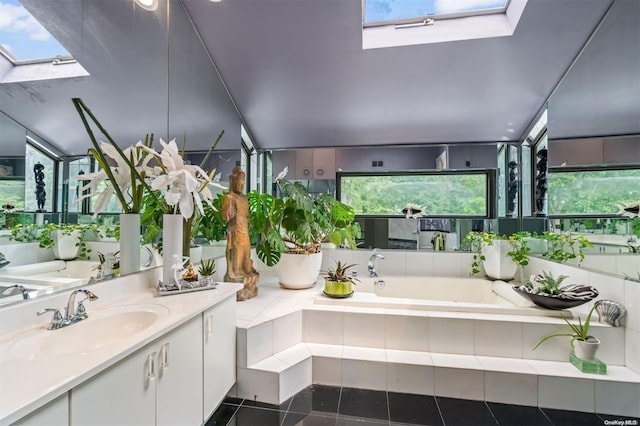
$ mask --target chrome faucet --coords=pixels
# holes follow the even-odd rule
[[[74,291],[70,294],[64,317],[61,313],[59,309],[51,308],[46,308],[37,312],[38,317],[48,312],[53,312],[52,320],[48,327],[48,330],[54,330],[66,327],[87,318],[88,317],[83,302],[87,299],[91,301],[97,300],[99,298],[93,293],[84,289],[79,289]],[[77,308],[75,305],[75,298],[78,293],[83,293],[86,297],[77,303]]]
[[[99,298],[94,294],[88,290],[83,289],[79,289],[74,291],[70,294],[65,313],[65,321],[70,321],[68,322],[73,323],[87,318],[87,314],[83,302],[87,300],[94,301]],[[78,293],[82,293],[86,295],[86,297],[78,303],[76,309],[75,302],[75,298]]]
[[[369,276],[372,277],[376,277],[378,276],[377,272],[375,268],[375,260],[379,258],[380,259],[384,259],[383,255],[379,253],[374,253],[369,257],[368,264],[368,268]]]
[[[22,295],[23,299],[25,299],[25,300],[30,298],[30,296],[27,289],[24,286],[17,284],[10,286],[1,293],[4,295],[10,295],[14,293],[15,293],[16,288]]]

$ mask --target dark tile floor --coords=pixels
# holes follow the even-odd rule
[[[568,426],[591,425],[615,425],[640,426],[638,419],[615,416],[503,404],[438,397],[316,385],[312,385],[278,406],[228,397],[216,411],[205,425],[266,426],[294,425],[315,426],[414,425],[455,425],[468,426],[499,425],[514,426],[549,425]]]

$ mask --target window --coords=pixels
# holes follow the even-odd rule
[[[338,196],[341,201],[353,207],[357,215],[402,215],[402,209],[408,204],[416,204],[425,208],[425,216],[455,217],[460,216],[483,217],[492,217],[494,208],[491,200],[495,190],[495,170],[484,171],[461,171],[371,174],[357,173],[338,173]]]
[[[548,195],[548,213],[553,216],[572,215],[616,215],[619,211],[619,206],[631,203],[640,200],[640,165],[624,167],[560,167],[550,168],[548,175],[549,190]]]
[[[480,15],[490,13],[505,13],[509,0],[476,0],[472,1],[446,0],[412,0],[408,1],[380,0],[365,0],[364,17],[364,26],[375,25],[402,24],[422,21],[427,17],[441,19]]]
[[[524,10],[528,0],[363,0],[363,49],[403,46],[507,36],[513,35]]]
[[[0,15],[4,16],[0,24],[0,51],[15,64],[27,61],[51,61],[57,57],[61,60],[67,60],[72,59],[69,53],[17,0],[0,0]]]

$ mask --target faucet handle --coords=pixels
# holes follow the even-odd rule
[[[53,308],[46,308],[41,310],[36,313],[39,317],[40,316],[48,312],[53,312],[53,314],[51,322],[48,328],[49,330],[57,328],[57,326],[63,322],[63,317],[59,309]]]

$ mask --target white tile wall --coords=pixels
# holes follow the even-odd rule
[[[355,346],[381,348],[385,348],[385,316],[377,314],[368,314],[344,312],[344,345],[351,346]]]
[[[640,374],[640,332],[639,332],[627,327],[625,330],[625,358],[626,366],[633,371]]]
[[[434,394],[434,366],[397,363],[388,363],[386,372],[387,380],[387,390],[390,392],[409,393],[413,394],[430,395]]]
[[[269,321],[247,329],[247,365],[250,366],[272,355],[273,353],[273,333],[272,322]]]
[[[428,253],[408,252],[406,254],[406,275],[425,276],[434,276],[434,259],[436,258],[436,254],[427,252]]]
[[[415,316],[389,315],[385,315],[385,347],[388,349],[397,349],[415,351],[429,351],[429,340],[428,317],[424,316]]]
[[[484,372],[479,370],[473,370],[457,369],[442,367],[435,367],[434,374],[434,390],[436,395],[446,397],[476,400],[484,400]]]
[[[595,408],[595,394],[594,381],[589,379],[583,379],[560,377],[539,376],[538,385],[538,406],[547,408],[569,410],[587,412],[594,412]]]
[[[595,410],[599,413],[636,417],[640,417],[640,384],[634,383],[625,383],[606,381],[595,381]]]
[[[273,353],[277,353],[283,350],[299,343],[302,341],[302,310],[297,310],[297,311],[273,320]]]
[[[437,253],[434,258],[434,276],[445,277],[460,277],[464,276],[463,272],[463,261],[464,256],[460,256],[459,253],[448,253]],[[468,261],[464,263],[467,265]]]
[[[569,338],[563,337],[555,337],[548,340],[543,343],[536,349],[532,350],[536,343],[544,336],[551,333],[563,333],[567,331],[567,324],[552,324],[522,323],[522,352],[524,358],[538,360],[561,361],[567,361],[571,349]]]
[[[312,362],[311,357],[305,360],[284,371],[280,378],[279,401],[283,402],[294,395],[298,392],[307,387],[312,383]]]
[[[474,335],[473,322],[467,320],[451,318],[437,318],[433,317],[428,320],[429,337],[428,341],[430,352],[453,354],[474,354]]]
[[[499,321],[484,321],[476,320],[473,325],[474,331],[475,355],[494,356],[498,356],[510,358],[522,358],[522,325],[518,323]]]
[[[625,325],[632,330],[640,332],[640,283],[628,280],[624,280],[624,290],[625,294],[624,303],[627,313],[625,320]]]
[[[307,342],[342,345],[344,337],[344,312],[328,312],[309,310],[303,310],[303,323],[304,341]]]
[[[349,359],[342,359],[342,386],[364,389],[379,390],[386,390],[386,366],[385,362],[355,360]]]
[[[341,386],[343,381],[342,378],[342,359],[338,358],[318,356],[314,356],[312,362],[312,377],[313,383],[334,386]]]
[[[485,374],[485,401],[531,406],[537,406],[538,390],[538,381],[537,376],[533,375],[487,371]]]

